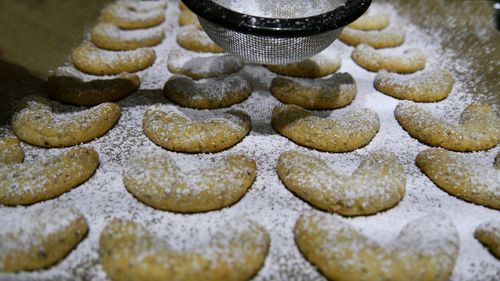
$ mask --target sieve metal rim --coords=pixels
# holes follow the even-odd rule
[[[325,13],[309,17],[299,18],[270,18],[254,16],[237,12],[222,6],[210,0],[203,1],[197,0],[181,0],[193,13],[207,21],[223,27],[237,32],[259,36],[286,38],[311,36],[331,31],[346,26],[361,16],[368,8],[373,0],[347,0],[344,5]]]

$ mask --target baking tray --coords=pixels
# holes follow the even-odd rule
[[[155,210],[137,201],[125,189],[121,180],[121,169],[132,152],[140,146],[163,152],[144,136],[140,124],[144,110],[150,105],[158,102],[169,103],[161,94],[161,87],[170,75],[165,68],[166,51],[174,46],[177,10],[177,2],[171,1],[167,13],[167,39],[159,48],[159,58],[153,69],[165,72],[152,76],[152,71],[141,72],[145,83],[142,90],[119,102],[124,111],[120,121],[107,135],[85,145],[98,149],[102,163],[94,177],[81,186],[55,199],[36,204],[43,205],[59,204],[78,207],[89,220],[90,230],[88,237],[63,261],[51,268],[41,272],[14,274],[0,274],[0,280],[106,280],[99,263],[97,239],[104,224],[113,217],[123,217],[136,220],[167,240],[187,243],[204,237],[204,231],[211,232],[222,221],[237,221],[240,215],[248,216],[262,223],[271,233],[271,251],[255,280],[324,280],[320,273],[301,256],[294,244],[292,232],[293,222],[299,213],[313,208],[289,192],[279,180],[275,171],[276,159],[283,150],[298,149],[319,156],[345,173],[352,172],[367,153],[379,149],[386,149],[396,153],[405,166],[408,179],[406,196],[396,208],[373,216],[345,219],[377,241],[386,242],[396,235],[405,224],[432,211],[443,211],[451,217],[461,233],[461,253],[451,280],[493,280],[500,275],[500,264],[472,236],[473,229],[487,218],[499,217],[497,211],[468,203],[452,197],[436,187],[415,167],[414,160],[417,152],[427,147],[412,139],[401,129],[388,134],[387,130],[396,126],[391,107],[398,102],[371,89],[373,74],[360,70],[349,58],[351,48],[336,42],[330,51],[340,54],[343,60],[342,72],[355,69],[354,77],[360,90],[354,104],[331,114],[340,114],[357,107],[371,107],[381,115],[382,130],[369,145],[352,153],[338,154],[322,153],[297,146],[275,132],[269,124],[272,108],[280,103],[269,94],[269,84],[274,75],[260,66],[250,65],[241,73],[252,80],[255,90],[247,101],[232,107],[246,110],[252,117],[253,131],[242,142],[227,151],[211,155],[193,155],[165,152],[184,165],[210,165],[228,153],[242,152],[256,160],[258,165],[258,177],[251,189],[238,204],[218,212],[189,215],[174,214]],[[499,106],[499,36],[493,25],[491,1],[390,1],[404,22],[409,21],[409,45],[425,47],[426,52],[435,49],[446,59],[428,62],[435,67],[444,62],[453,72],[458,81],[451,96],[442,103],[425,105],[450,118],[457,118],[465,102],[480,100]],[[18,57],[16,61],[2,62],[0,70],[2,99],[0,136],[12,134],[8,126],[13,107],[22,96],[33,94],[44,95],[43,76],[47,74],[48,66],[67,59],[70,49],[62,51],[43,65],[30,70],[28,61]],[[28,162],[59,153],[60,149],[41,149],[24,144]],[[483,162],[493,159],[498,147],[488,151],[470,154],[472,158]],[[56,105],[56,111],[68,112],[79,108]],[[0,214],[5,215],[16,209],[0,207]],[[56,5],[51,0],[37,5]],[[102,3],[88,1],[97,7],[102,7]],[[31,47],[25,46],[27,54],[33,51]],[[50,22],[46,19],[38,19],[39,23]],[[5,5],[7,1],[0,1],[0,5]],[[191,110],[183,109],[188,115]],[[90,26],[78,27],[82,30]],[[85,19],[87,24],[93,20]]]

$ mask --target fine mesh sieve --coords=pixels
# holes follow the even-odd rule
[[[186,6],[197,15],[204,30],[213,41],[228,52],[243,58],[249,62],[268,64],[284,64],[301,61],[317,54],[326,48],[335,41],[344,27],[362,15],[369,7],[371,0],[203,0],[183,0]]]

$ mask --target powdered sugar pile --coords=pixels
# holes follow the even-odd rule
[[[163,97],[161,89],[171,75],[166,68],[168,52],[179,48],[175,42],[179,10],[176,3],[171,2],[166,12],[166,39],[156,48],[157,60],[153,66],[138,73],[142,81],[141,90],[118,103],[123,107],[122,117],[116,126],[104,136],[84,145],[95,148],[99,153],[101,164],[95,175],[81,186],[54,199],[38,203],[34,206],[10,208],[0,206],[0,216],[17,219],[17,211],[37,207],[43,208],[56,205],[74,207],[81,211],[90,223],[89,235],[61,262],[46,270],[16,274],[0,273],[0,280],[85,280],[102,281],[107,279],[99,263],[99,236],[105,224],[113,218],[136,220],[175,248],[190,248],[200,240],[206,239],[223,227],[222,222],[234,223],[241,217],[248,217],[263,225],[271,236],[271,247],[264,266],[253,280],[326,280],[302,255],[294,244],[293,227],[299,214],[313,208],[284,188],[276,173],[276,160],[283,151],[294,149],[320,156],[333,168],[342,173],[352,173],[367,154],[376,150],[386,149],[396,154],[405,167],[407,178],[407,189],[405,197],[396,207],[376,215],[343,219],[378,243],[389,243],[408,222],[435,211],[442,211],[450,217],[460,233],[460,253],[451,281],[480,281],[495,280],[500,274],[499,262],[472,236],[479,223],[498,218],[498,211],[462,201],[449,195],[438,188],[422,173],[414,163],[417,154],[428,147],[408,135],[395,120],[393,113],[398,100],[380,93],[373,88],[375,73],[367,72],[349,59],[353,48],[336,41],[325,53],[331,56],[340,54],[342,61],[340,72],[349,72],[357,82],[358,95],[350,106],[334,111],[333,115],[341,115],[354,109],[367,108],[377,111],[381,127],[374,139],[366,146],[351,153],[334,154],[324,153],[298,146],[275,132],[270,125],[273,107],[280,104],[269,92],[270,82],[276,75],[259,65],[248,65],[239,73],[251,81],[255,91],[247,100],[231,107],[245,111],[252,117],[252,132],[233,148],[216,154],[186,154],[167,152],[180,165],[193,166],[197,163],[215,163],[226,155],[238,152],[256,160],[258,169],[256,181],[244,197],[234,205],[219,211],[187,215],[158,211],[139,202],[125,189],[122,179],[123,166],[134,150],[149,149],[159,152],[163,150],[152,143],[142,132],[142,120],[145,111],[154,103],[170,103]],[[378,5],[378,9],[393,15],[391,19],[407,29],[407,41],[402,48],[417,47],[424,51],[428,58],[428,68],[446,67],[450,69],[457,79],[453,92],[443,102],[419,105],[441,117],[457,120],[465,106],[472,101],[473,96],[463,85],[464,81],[479,74],[471,72],[466,58],[456,59],[451,50],[441,50],[438,34],[434,37],[402,18],[398,18],[394,9],[388,5]],[[23,144],[28,162],[38,160],[59,153],[62,149],[42,149]],[[467,154],[484,164],[492,163],[499,147],[486,151]],[[12,134],[7,127],[0,127],[1,136]],[[188,115],[196,110],[182,109]],[[227,109],[221,109],[210,112],[221,112]],[[92,76],[79,74],[82,78]]]

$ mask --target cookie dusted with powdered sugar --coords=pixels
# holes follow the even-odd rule
[[[317,116],[312,112],[295,105],[288,105],[275,107],[272,114],[272,127],[281,134],[297,144],[323,151],[330,152],[349,152],[368,144],[378,132],[380,125],[377,113],[372,110],[368,109],[353,110],[341,116],[337,116],[333,118],[322,118]]]
[[[256,162],[242,155],[235,154],[224,157],[217,166],[186,171],[182,169],[165,153],[142,153],[131,158],[128,163],[123,174],[125,186],[134,196],[147,205],[162,210],[184,213],[204,212],[221,209],[232,205],[243,197],[254,181],[256,176]]]
[[[488,248],[493,255],[498,259],[500,259],[500,220],[490,221],[482,224],[477,227],[474,233],[475,238]]]
[[[302,80],[279,77],[273,79],[270,88],[272,95],[285,104],[294,104],[307,109],[317,110],[342,108],[350,104],[355,98],[357,91],[356,83],[352,76],[348,73],[337,73],[326,79]]]
[[[164,87],[164,95],[169,99],[182,106],[198,109],[214,109],[228,107],[234,104],[242,102],[250,96],[252,92],[252,87],[250,82],[242,76],[234,74],[226,77],[209,79],[202,81],[194,81],[188,77],[176,76],[171,77],[166,83]]]
[[[408,223],[394,240],[383,245],[364,235],[353,227],[336,217],[316,212],[308,212],[301,215],[295,225],[294,231],[296,244],[306,259],[316,266],[328,279],[337,281],[360,280],[381,280],[404,281],[412,280],[425,281],[447,281],[453,271],[459,252],[460,242],[458,232],[450,219],[442,213],[434,213],[415,220]]]
[[[125,72],[131,73],[145,69],[152,65],[156,59],[156,55],[154,50],[150,48],[143,48],[127,51],[111,51],[99,49],[90,43],[84,43],[72,51],[72,61],[76,68],[83,72],[96,75],[113,75]]]
[[[413,137],[424,143],[433,146],[455,151],[476,151],[489,149],[497,145],[500,141],[500,119],[491,106],[486,104],[474,103],[467,106],[462,113],[460,123],[456,124],[450,122],[436,117],[430,112],[417,105],[407,102],[400,102],[395,109],[395,116],[400,125]]]
[[[0,204],[12,206],[13,205],[26,205],[54,198],[87,181],[95,172],[99,164],[99,158],[97,152],[90,148],[79,147],[73,148],[47,160],[41,161],[36,161],[23,164],[18,163],[14,164],[0,165]]]
[[[242,59],[228,54],[220,55],[213,55],[197,53],[183,50],[174,50],[169,55],[167,65],[169,71],[175,74],[182,74],[190,77],[193,79],[200,79],[213,78],[228,75],[240,71],[245,65]]]
[[[13,116],[11,122],[12,129],[19,139],[25,142],[42,147],[66,147],[88,142],[107,133],[113,127],[120,117],[121,113],[121,109],[118,105],[111,103],[104,103],[96,106],[89,109],[74,113],[59,114],[55,114],[47,101],[40,98],[33,98],[24,102],[21,108]]]
[[[76,247],[85,236],[88,230],[88,226],[85,217],[77,210],[69,208],[45,206],[43,207],[35,207],[27,209],[13,209],[9,215],[5,217],[0,217],[0,266],[0,271],[7,272],[14,272],[40,270],[51,266],[63,259]]]
[[[134,50],[140,48],[156,46],[162,42],[165,36],[165,30],[163,26],[159,26],[146,29],[134,30],[123,30],[111,23],[104,22],[100,22],[91,30],[91,41],[98,47],[104,49],[118,51]]]
[[[357,46],[361,44],[366,44],[375,48],[387,48],[400,46],[404,43],[406,36],[406,32],[401,27],[397,26],[390,26],[381,30],[359,30],[347,27],[343,29],[342,33],[339,35],[339,39],[344,43],[353,46]]]
[[[251,119],[244,111],[230,110],[220,114],[212,114],[209,112],[204,112],[194,118],[190,118],[172,106],[164,106],[157,104],[149,108],[144,115],[143,124],[143,128],[144,132],[149,139],[158,145],[169,150],[180,152],[201,153],[218,152],[230,148],[239,142],[250,132],[251,126]]]
[[[363,30],[380,30],[385,28],[389,26],[390,22],[390,18],[388,14],[383,12],[375,11],[375,9],[369,9],[366,13],[353,22],[346,26],[349,28]]]
[[[14,137],[5,137],[0,139],[0,165],[4,164],[8,164],[21,163],[24,161],[24,152],[20,144],[20,140]]]
[[[426,56],[420,50],[415,48],[406,50],[400,54],[390,54],[386,55],[379,50],[374,49],[374,48],[364,44],[363,44],[356,47],[353,51],[351,56],[354,62],[367,70],[375,72],[382,70],[386,70],[390,72],[403,73],[413,73],[425,68],[427,60]]]
[[[62,72],[48,77],[46,84],[49,97],[62,103],[67,104],[81,106],[93,106],[103,103],[116,101],[125,97],[131,94],[139,89],[141,82],[138,75],[125,73],[119,75],[108,79],[98,79],[86,81],[77,77],[73,76],[69,73]]]
[[[128,8],[129,10],[134,11],[141,11],[158,10],[160,9],[165,10],[168,6],[167,1],[169,0],[118,0],[117,3]]]
[[[175,280],[182,281],[197,280],[202,276],[204,281],[216,281],[220,280],[235,281],[243,281],[250,280],[259,270],[263,265],[268,252],[270,241],[269,235],[264,228],[248,219],[239,219],[226,224],[219,232],[214,234],[208,241],[198,242],[195,247],[183,250],[173,249],[142,226],[132,221],[115,219],[106,225],[100,236],[101,265],[109,278],[114,281],[121,280],[139,281],[146,280],[154,281],[167,280]]]
[[[474,162],[465,155],[447,151],[440,148],[431,148],[423,151],[417,155],[416,162],[420,169],[439,187],[449,193],[463,200],[500,210],[500,170],[492,166],[488,166]]]
[[[321,53],[311,58],[297,63],[293,63],[285,65],[265,65],[266,68],[275,73],[283,75],[295,77],[310,78],[316,78],[326,76],[335,72],[341,67],[341,59],[337,56],[331,56]]]
[[[288,151],[281,154],[278,160],[277,171],[281,180],[290,191],[319,209],[347,216],[370,215],[391,208],[401,201],[405,193],[406,179],[403,166],[394,154],[382,151],[373,152],[364,158],[359,167],[352,175],[346,176],[338,173],[330,167],[320,158],[297,151]]]
[[[100,20],[104,22],[109,22],[123,29],[143,29],[157,26],[165,21],[165,13],[163,8],[152,8],[148,7],[140,8],[142,2],[135,2],[134,7],[131,7],[131,2],[124,1],[109,4],[101,13]],[[142,1],[146,3],[150,1]]]
[[[409,100],[417,102],[436,102],[447,98],[453,87],[455,81],[452,75],[449,71],[442,69],[431,70],[418,73],[406,75],[401,75],[382,70],[376,74],[374,85],[377,90],[385,94],[393,97],[399,99]]]
[[[225,51],[223,49],[213,42],[211,38],[207,35],[205,31],[199,29],[194,25],[185,25],[180,28],[177,34],[176,39],[177,43],[182,47],[189,50],[197,52],[205,52],[220,53]]]

